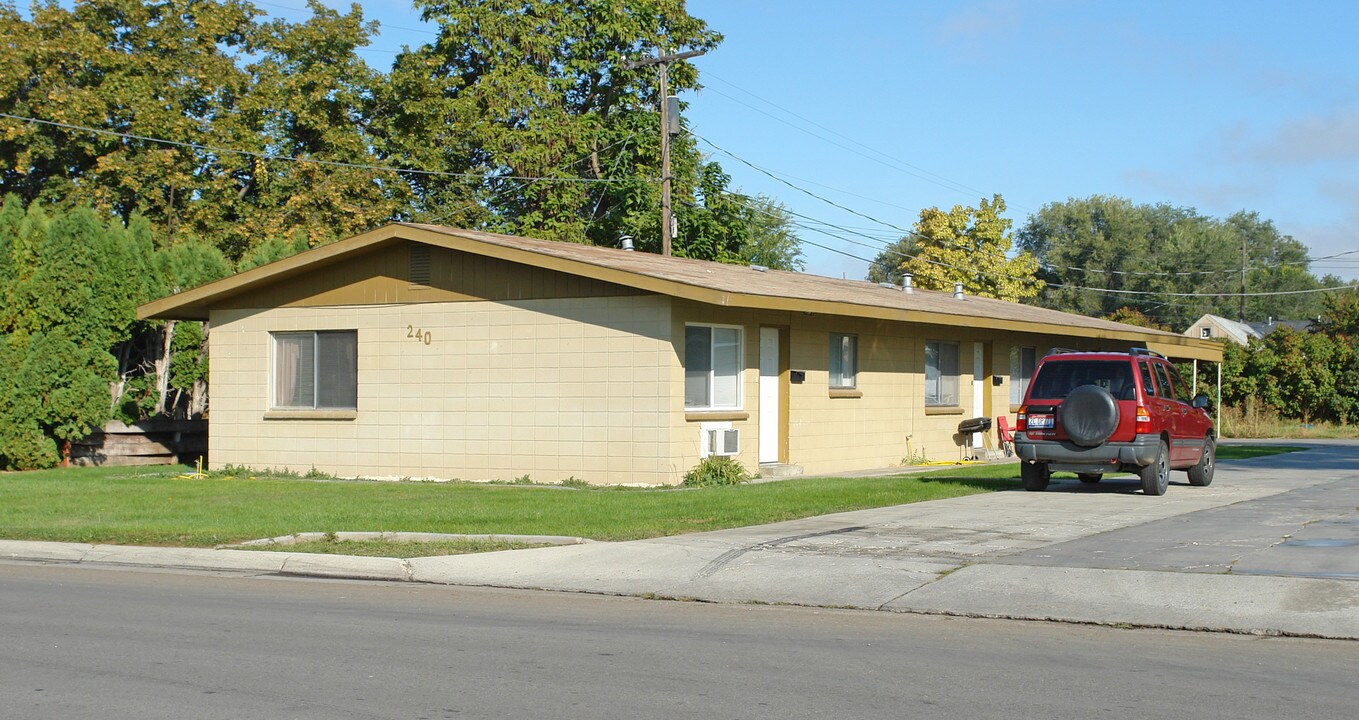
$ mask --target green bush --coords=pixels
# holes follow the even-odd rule
[[[682,484],[687,487],[701,487],[735,485],[749,482],[752,478],[751,473],[735,459],[725,456],[709,456],[701,461],[697,466],[685,474]]]

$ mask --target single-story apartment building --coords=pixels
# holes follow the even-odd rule
[[[542,483],[575,477],[596,484],[673,484],[708,454],[730,454],[754,471],[822,473],[897,466],[908,456],[954,461],[967,452],[959,421],[1014,412],[1036,361],[1052,347],[1122,351],[1142,345],[1172,357],[1221,361],[1221,347],[1214,342],[1004,301],[599,247],[405,223],[387,226],[146,304],[138,317],[210,321],[209,465],[320,470],[342,476],[502,480],[528,475]]]

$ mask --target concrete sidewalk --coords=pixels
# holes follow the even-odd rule
[[[1176,483],[1161,499],[1141,496],[1135,479],[1114,479],[1092,486],[1060,482],[1044,493],[1006,492],[822,516],[776,524],[622,543],[595,543],[471,555],[395,559],[231,550],[152,548],[0,540],[0,559],[540,589],[735,602],[777,603],[1002,618],[1359,639],[1359,566],[1354,560],[1359,542],[1359,442],[1297,443],[1314,445],[1308,452],[1219,465],[1214,485],[1204,489]],[[1308,542],[1289,540],[1310,533]]]

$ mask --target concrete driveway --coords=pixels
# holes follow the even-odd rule
[[[410,560],[413,579],[435,582],[663,596],[725,602],[788,603],[998,617],[1359,638],[1359,442],[1309,442],[1309,451],[1218,465],[1215,483],[1207,489],[1189,486],[1180,472],[1165,497],[1144,497],[1132,475],[1090,486],[1074,481],[1053,484],[1046,493],[1015,491],[815,517],[776,524],[624,543],[602,543],[495,554]]]

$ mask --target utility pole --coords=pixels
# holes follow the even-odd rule
[[[662,255],[668,256],[672,254],[673,214],[671,197],[672,189],[672,180],[670,170],[670,145],[672,120],[670,116],[667,68],[673,62],[703,55],[707,50],[694,50],[677,53],[663,54],[658,48],[656,57],[625,63],[623,68],[632,69],[652,65],[659,65],[659,86],[660,99],[659,103],[661,138],[661,180],[662,184],[661,225]]]
[[[1239,314],[1239,322],[1246,323],[1246,287],[1247,265],[1247,237],[1243,232],[1242,239],[1242,258],[1241,281],[1241,292]]]

